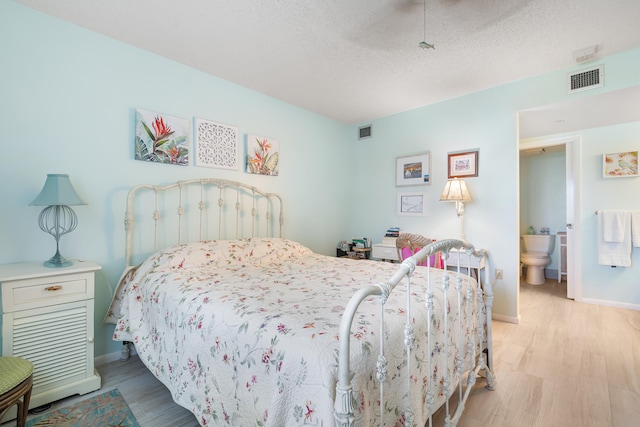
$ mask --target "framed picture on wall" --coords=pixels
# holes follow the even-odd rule
[[[261,136],[251,135],[247,135],[247,144],[246,142],[247,151],[245,163],[245,173],[273,176],[277,176],[279,172],[279,142],[273,139]]]
[[[430,185],[431,181],[430,176],[430,152],[410,156],[400,157],[396,158],[396,186]]]
[[[638,151],[631,151],[626,152],[603,154],[603,178],[635,177],[639,176],[638,171]]]
[[[189,121],[184,119],[157,112],[140,109],[135,110],[135,135],[134,158],[138,160],[156,163],[163,163],[184,166],[189,166]]]
[[[426,204],[427,194],[422,192],[407,192],[405,193],[398,193],[398,215],[405,216],[426,216]]]
[[[457,178],[478,177],[478,150],[470,151],[454,153],[448,153],[448,179]]]

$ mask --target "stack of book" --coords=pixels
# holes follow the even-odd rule
[[[400,228],[398,227],[389,227],[386,232],[385,237],[391,237],[396,238],[398,237],[400,232]]]
[[[395,246],[396,242],[396,238],[398,237],[400,232],[400,228],[398,227],[392,227],[386,230],[386,232],[382,239],[382,244],[387,245],[391,245]]]
[[[370,248],[371,246],[371,239],[366,237],[360,238],[355,238],[355,236],[352,240],[354,246],[361,249],[366,248]]]

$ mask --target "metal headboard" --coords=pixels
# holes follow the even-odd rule
[[[179,244],[210,239],[236,239],[250,237],[283,237],[283,227],[284,221],[282,200],[279,195],[262,191],[252,186],[238,182],[221,179],[206,178],[180,181],[163,186],[143,184],[134,187],[128,192],[125,219],[126,244],[125,251],[125,270],[142,261],[139,257],[146,256],[164,247]]]

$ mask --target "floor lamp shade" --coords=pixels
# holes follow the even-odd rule
[[[50,259],[43,264],[48,267],[63,267],[71,265],[73,263],[64,259],[59,252],[59,240],[61,236],[74,230],[77,225],[77,217],[75,213],[69,206],[82,205],[86,204],[78,195],[72,185],[67,174],[48,174],[47,179],[40,193],[33,202],[29,206],[46,206],[41,212],[38,219],[39,225],[43,231],[52,235],[56,241],[56,254]]]

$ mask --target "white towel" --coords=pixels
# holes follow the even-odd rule
[[[598,215],[597,225],[598,259],[598,263],[602,265],[612,266],[629,267],[631,266],[632,241],[631,236],[631,223],[629,210],[627,212],[627,220],[623,220],[624,228],[623,238],[621,242],[611,242],[605,240],[605,216],[603,211]]]
[[[632,243],[634,247],[640,247],[640,211],[631,211],[631,227],[632,239]]]
[[[630,211],[620,210],[604,210],[601,214],[603,218],[603,238],[605,242],[611,242],[620,243],[624,241],[627,235],[631,232],[630,225]]]

